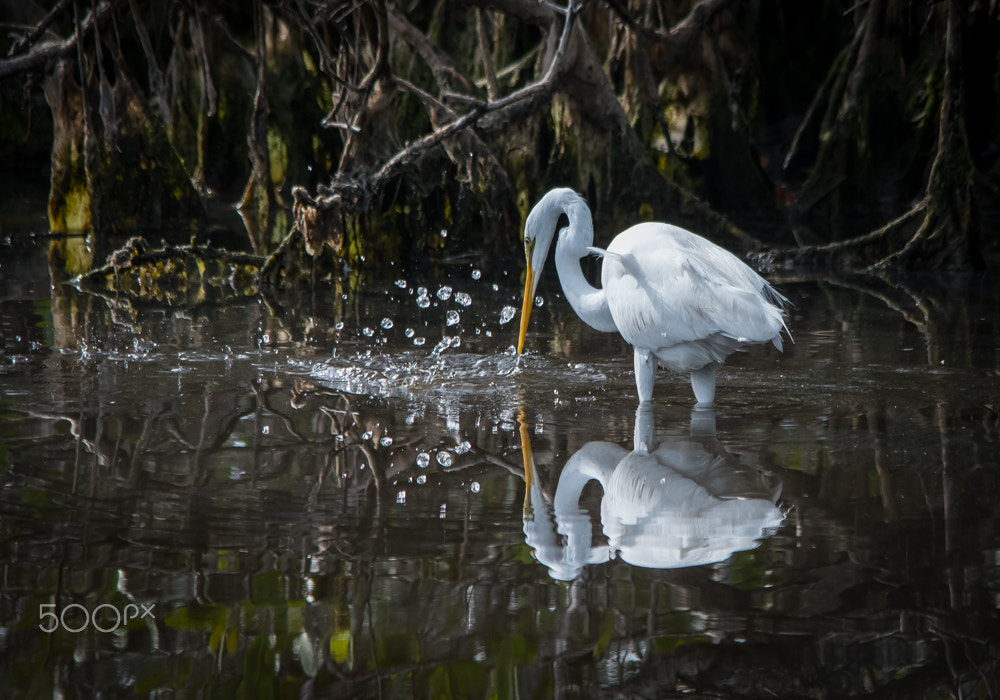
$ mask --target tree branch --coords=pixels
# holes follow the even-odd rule
[[[485,116],[528,103],[549,98],[555,89],[556,78],[562,68],[572,28],[580,8],[571,0],[566,12],[566,17],[555,53],[543,77],[538,81],[497,100],[486,103],[465,114],[454,121],[411,143],[395,155],[376,172],[372,180],[372,187],[377,190],[402,167],[452,135],[476,123]]]
[[[34,44],[45,32],[63,10],[69,5],[71,0],[60,0],[37,25],[28,31],[19,39],[14,42],[8,53],[8,57],[12,57],[20,53],[28,47]]]
[[[80,35],[84,37],[93,29],[95,22],[102,22],[110,12],[113,6],[113,2],[104,1],[98,6],[96,14],[90,13],[81,23],[81,30],[60,43],[44,44],[25,55],[0,61],[0,80],[17,76],[44,67],[57,60],[71,56],[76,52]]]

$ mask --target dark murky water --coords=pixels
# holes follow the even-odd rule
[[[445,280],[407,279],[297,298],[277,296],[239,306],[177,310],[133,307],[61,287],[49,291],[44,248],[4,249],[0,280],[0,687],[10,696],[177,695],[320,697],[674,697],[826,697],[881,692],[896,697],[986,697],[1000,694],[1000,314],[1000,287],[992,280],[785,280],[778,283],[795,305],[785,354],[764,347],[733,357],[721,374],[715,412],[694,412],[687,381],[661,372],[652,413],[637,414],[631,354],[620,339],[583,328],[549,278],[520,369],[508,350],[516,340],[517,279],[457,266]]]

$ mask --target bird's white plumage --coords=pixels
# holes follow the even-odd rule
[[[688,374],[710,363],[722,361],[742,344],[775,341],[780,350],[780,333],[784,326],[780,308],[772,302],[781,299],[763,279],[731,253],[679,227],[658,223],[645,223],[630,228],[615,238],[605,253],[601,277],[603,290],[618,331],[632,346],[652,351],[666,367]]]
[[[528,269],[518,351],[523,347],[532,298],[561,214],[569,218],[569,226],[559,230],[555,257],[556,267],[566,298],[583,321],[600,331],[617,331],[634,347],[636,375],[640,401],[650,401],[656,362],[680,372],[690,373],[696,396],[700,404],[711,404],[714,399],[716,366],[745,344],[772,342],[780,351],[784,307],[787,301],[756,273],[734,255],[702,237],[675,226],[662,223],[642,223],[619,234],[604,251],[593,247],[592,215],[583,199],[570,189],[555,189],[546,194],[527,216],[524,238]],[[589,285],[580,268],[580,259],[594,253],[603,256],[601,290]]]

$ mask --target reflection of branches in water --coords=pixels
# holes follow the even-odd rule
[[[822,468],[815,491],[829,494],[833,512],[841,512],[838,502],[863,507],[874,485],[885,518],[894,523],[913,514],[917,504],[923,504],[925,518],[943,517],[948,524],[957,522],[951,515],[963,508],[952,499],[970,500],[959,485],[981,481],[988,465],[998,458],[994,445],[1000,443],[1000,413],[992,398],[979,392],[962,392],[949,380],[953,368],[974,368],[981,362],[988,370],[994,368],[993,359],[976,355],[982,345],[991,353],[990,327],[973,323],[975,304],[982,303],[985,309],[993,291],[989,282],[969,277],[943,279],[927,276],[919,287],[912,281],[896,281],[885,275],[808,278],[830,294],[830,306],[846,331],[844,339],[856,342],[868,338],[864,327],[839,316],[853,305],[833,298],[832,290],[850,290],[861,300],[874,298],[918,331],[924,340],[930,373],[921,376],[928,380],[912,384],[912,399],[920,403],[897,407],[880,395],[849,398],[848,415],[839,419],[850,421],[850,434],[867,431],[867,441],[824,449],[814,459]],[[935,473],[944,480],[941,489],[932,487],[933,478],[923,470],[915,474],[910,466],[915,454],[941,454]],[[956,436],[962,422],[975,428],[974,449],[968,449],[970,441]],[[901,445],[896,435],[911,435],[915,443]],[[831,423],[823,432],[840,430],[846,426]],[[844,510],[839,516],[850,522],[851,514]],[[902,377],[899,385],[909,390],[910,384]],[[815,444],[834,439],[831,432]],[[863,473],[870,468],[874,483]]]
[[[950,362],[968,360],[964,354],[971,342],[970,314],[968,309],[969,301],[990,292],[983,290],[977,293],[977,286],[990,284],[972,276],[956,275],[948,278],[929,274],[916,278],[894,278],[886,273],[872,273],[866,275],[810,276],[784,279],[791,281],[808,279],[826,286],[854,291],[865,297],[874,298],[915,328],[924,339],[928,363],[934,365],[946,360]]]
[[[441,449],[434,434],[419,438],[396,435],[391,413],[358,407],[358,397],[301,379],[294,382],[251,380],[246,389],[218,389],[207,383],[201,396],[147,400],[145,414],[140,417],[120,403],[98,399],[93,408],[76,414],[31,412],[34,417],[50,421],[68,421],[74,441],[74,475],[91,468],[92,479],[115,475],[117,467],[124,467],[128,483],[134,484],[143,470],[156,480],[162,466],[167,467],[172,485],[203,485],[211,478],[210,465],[231,464],[258,479],[264,453],[273,453],[280,459],[314,453],[321,461],[308,497],[310,508],[317,505],[325,486],[366,488],[373,487],[380,500],[386,485],[417,469],[417,455]],[[435,465],[441,475],[457,473],[481,465],[499,466],[517,475],[523,472],[503,458],[472,444],[461,455],[455,454],[452,463]]]

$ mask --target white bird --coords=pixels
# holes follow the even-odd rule
[[[640,402],[651,401],[657,363],[689,376],[699,406],[711,406],[714,401],[717,368],[726,357],[747,344],[770,342],[782,350],[781,330],[787,331],[782,312],[788,301],[734,254],[687,230],[666,223],[641,223],[617,235],[606,250],[593,247],[593,226],[590,210],[582,197],[570,189],[560,188],[549,191],[530,212],[525,223],[524,242],[527,266],[517,354],[522,353],[535,291],[561,214],[565,214],[570,224],[559,231],[554,260],[562,289],[579,318],[598,331],[617,332],[634,348],[635,377]],[[583,275],[579,260],[593,254],[603,257],[600,289],[592,286]]]
[[[522,439],[526,485],[523,525],[526,542],[556,580],[574,580],[585,566],[603,563],[617,557],[636,566],[662,569],[688,567],[724,561],[736,552],[752,549],[784,522],[784,513],[777,506],[782,483],[773,476],[750,467],[728,453],[713,436],[671,437],[657,443],[652,403],[641,403],[637,411],[632,453],[614,443],[589,441],[569,458],[560,473],[550,508],[536,476],[528,429],[523,422]],[[579,505],[585,486],[595,479],[602,488],[600,524],[608,543],[594,545],[590,513]]]

